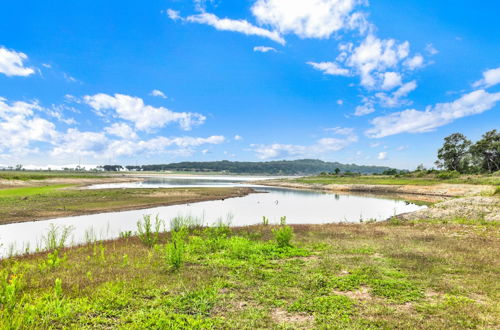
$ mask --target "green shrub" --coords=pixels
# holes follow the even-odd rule
[[[456,171],[443,171],[439,173],[438,172],[437,177],[438,179],[442,179],[444,180],[458,178],[460,175],[460,173]]]
[[[184,253],[185,247],[185,242],[184,242],[187,232],[187,228],[183,227],[178,231],[171,231],[171,243],[167,244],[165,250],[165,256],[167,263],[170,268],[174,270],[178,270],[182,266],[183,262]]]
[[[290,247],[292,246],[290,242],[293,237],[293,228],[287,225],[286,224],[286,217],[282,217],[280,220],[280,224],[281,223],[279,227],[272,230],[273,234],[278,246],[281,247]]]
[[[138,236],[142,243],[149,247],[154,246],[158,241],[160,229],[162,222],[157,215],[155,218],[154,229],[153,224],[151,219],[151,215],[144,215],[142,222],[140,219],[137,223],[137,230]]]

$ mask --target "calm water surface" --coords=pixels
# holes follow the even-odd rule
[[[168,220],[179,215],[199,217],[205,225],[211,225],[219,219],[230,219],[233,226],[250,225],[260,223],[263,216],[269,217],[271,223],[278,223],[281,216],[286,216],[289,224],[313,224],[343,222],[358,222],[371,219],[384,220],[394,215],[418,210],[426,207],[384,197],[376,198],[357,195],[348,195],[296,190],[252,185],[244,182],[256,179],[247,177],[190,177],[160,178],[147,178],[144,182],[134,183],[98,185],[90,187],[90,189],[137,187],[147,188],[158,187],[220,187],[243,186],[251,187],[260,192],[243,197],[221,200],[152,208],[139,210],[106,213],[4,225],[0,225],[0,256],[5,256],[13,250],[24,251],[28,246],[33,251],[37,246],[43,247],[42,237],[51,225],[72,227],[71,244],[84,243],[87,236],[91,235],[98,239],[110,239],[118,237],[121,231],[136,231],[136,223],[145,214],[157,215],[166,221],[165,229],[169,229]]]

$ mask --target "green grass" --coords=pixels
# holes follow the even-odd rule
[[[196,328],[252,329],[259,328],[289,329],[298,328],[358,329],[373,328],[421,328],[426,329],[499,328],[500,314],[498,283],[500,265],[498,261],[500,228],[472,221],[468,224],[429,222],[402,223],[396,226],[388,222],[368,224],[306,225],[294,226],[295,235],[290,246],[280,247],[274,239],[271,226],[257,226],[233,229],[223,226],[207,229],[199,228],[182,235],[182,262],[174,268],[164,254],[173,246],[170,234],[160,234],[158,244],[149,249],[136,237],[72,248],[59,252],[56,266],[41,267],[55,255],[41,254],[0,261],[0,328]]]
[[[35,180],[41,180],[59,178],[100,178],[109,177],[109,174],[90,173],[80,172],[53,171],[0,171],[0,179],[11,180],[20,180],[24,181]]]
[[[22,197],[29,196],[46,194],[50,194],[56,192],[56,190],[72,186],[67,184],[61,184],[57,185],[52,185],[32,187],[13,188],[7,189],[0,189],[0,198],[11,197]]]
[[[373,175],[369,176],[314,176],[295,179],[289,179],[293,182],[316,184],[358,184],[381,185],[432,185],[445,183],[454,184],[473,184],[496,185],[500,185],[500,176],[487,176],[465,175],[458,178],[446,179],[440,179],[432,176],[422,177],[409,176],[409,177],[402,176],[398,177],[394,176],[376,176]]]

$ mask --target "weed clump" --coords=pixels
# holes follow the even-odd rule
[[[140,219],[137,223],[137,233],[140,240],[143,244],[149,247],[152,247],[158,242],[161,224],[164,222],[158,217],[158,214],[155,218],[154,225],[150,215],[144,215],[142,221]]]
[[[280,225],[279,227],[272,230],[275,239],[277,244],[279,248],[291,247],[291,238],[292,240],[294,234],[293,229],[293,228],[287,225],[286,224],[286,217],[281,217],[280,221]]]

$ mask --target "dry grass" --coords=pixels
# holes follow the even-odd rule
[[[40,271],[39,266],[48,256],[41,254],[1,261],[0,267],[10,273],[22,274],[22,286],[19,294],[20,304],[9,320],[21,320],[29,327],[28,313],[42,327],[51,327],[200,328],[358,328],[499,328],[500,320],[498,279],[500,275],[500,227],[494,223],[471,222],[467,224],[450,222],[419,221],[399,223],[345,224],[295,226],[294,248],[278,249],[272,239],[271,225],[235,228],[229,238],[210,230],[192,232],[186,246],[185,265],[178,271],[169,270],[163,258],[163,247],[147,248],[135,237],[63,250],[68,258],[62,265],[49,271]],[[53,307],[40,310],[42,302],[52,306],[55,279],[62,279],[63,293],[60,310]],[[160,238],[162,244],[170,240],[167,233]],[[36,312],[28,312],[31,305]]]

